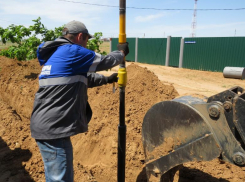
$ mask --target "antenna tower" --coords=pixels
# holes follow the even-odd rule
[[[196,37],[196,23],[197,9],[197,1],[199,0],[195,0],[194,11],[193,15],[193,19],[191,27],[192,33],[191,32],[191,37]]]

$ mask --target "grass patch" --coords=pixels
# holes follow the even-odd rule
[[[110,42],[103,42],[100,46],[100,48],[101,52],[105,51],[108,55],[110,52]]]
[[[5,44],[0,41],[0,50],[3,49],[7,49],[9,46],[14,45],[18,45],[10,42],[8,42]]]

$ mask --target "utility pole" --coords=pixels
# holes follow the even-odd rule
[[[197,10],[197,1],[199,0],[195,0],[194,10],[192,23],[191,28],[192,32],[191,33],[191,37],[196,37],[196,26],[197,22],[196,24]]]

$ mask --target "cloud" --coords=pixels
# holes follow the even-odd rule
[[[220,28],[232,28],[234,29],[236,25],[239,26],[245,25],[245,22],[233,22],[233,23],[217,24],[199,25],[201,26],[198,26],[197,24],[197,29],[199,30],[208,29],[212,29],[217,28],[215,29]]]
[[[159,14],[151,15],[143,16],[139,16],[135,17],[135,21],[138,22],[146,22],[155,20],[162,17],[166,15],[167,14],[161,13]]]
[[[198,26],[197,24],[197,28],[196,33],[198,37],[219,37],[236,36],[244,36],[245,28],[245,22],[233,22],[233,23],[215,24],[200,25]]]
[[[101,6],[95,6],[78,3],[74,3],[55,0],[0,0],[0,27],[6,27],[13,23],[28,26],[33,24],[32,20],[42,17],[42,23],[49,29],[63,25],[72,20],[79,20],[85,23],[90,33],[99,32],[103,32],[104,35],[118,37],[119,25],[118,19],[119,15],[118,8],[113,8]],[[127,34],[131,37],[156,37],[166,37],[166,35],[187,37],[191,34],[191,20],[192,12],[184,12],[184,14],[180,11],[138,11],[134,10],[127,14]],[[198,20],[196,34],[198,36],[226,36],[234,34],[236,28],[236,34],[244,37],[245,27],[245,21],[237,19],[237,22],[228,22],[216,24],[209,20],[209,24],[202,24]],[[103,2],[99,0],[87,0],[85,1],[93,4],[118,5],[118,1],[110,0],[103,0]],[[136,1],[133,0],[128,2],[129,6],[135,6]],[[176,3],[176,0],[167,0],[163,3]],[[81,0],[69,0],[76,2],[84,2]],[[157,2],[156,4],[153,6],[157,6]]]
[[[154,25],[152,26],[141,26],[129,28],[127,31],[127,35],[130,35],[130,37],[147,37],[151,38],[155,37],[159,38],[162,37],[166,37],[170,35],[174,37],[189,37],[191,33],[191,25],[171,25],[173,26],[167,25]],[[245,22],[233,22],[235,23],[217,24],[213,24],[197,25],[197,28],[196,33],[197,37],[219,37],[234,36],[234,32],[236,28],[237,36],[242,36],[242,34],[244,35],[245,26]]]
[[[104,11],[104,8],[99,6],[93,6],[79,3],[75,3],[67,2],[56,0],[24,0],[20,1],[16,0],[9,1],[0,1],[0,16],[5,17],[13,15],[18,16],[16,19],[20,16],[33,16],[45,18],[51,20],[55,22],[60,22],[61,25],[66,23],[72,20],[80,20],[87,24],[91,24],[91,22],[98,21],[101,19],[101,15]],[[102,2],[99,0],[90,0],[90,3],[99,4]],[[111,0],[104,0],[103,3],[105,4],[109,4]],[[78,0],[73,2],[79,2]]]

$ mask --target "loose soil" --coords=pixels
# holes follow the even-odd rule
[[[237,79],[225,79],[221,73],[181,69],[162,66],[142,64],[138,63],[127,63],[128,79],[126,90],[126,105],[125,109],[126,113],[127,136],[126,149],[126,182],[146,182],[146,177],[144,167],[144,152],[141,139],[141,132],[142,122],[145,114],[151,107],[154,103],[172,99],[179,96],[188,95],[192,95],[200,97],[210,96],[230,88],[236,85],[245,88],[245,82]],[[38,78],[41,68],[37,60],[33,60],[25,62],[21,62],[3,57],[0,57],[0,120],[1,124],[0,131],[0,182],[27,182],[32,181],[41,182],[45,181],[42,159],[34,139],[30,135],[30,116],[32,111],[33,101],[35,93],[38,89]],[[89,101],[93,111],[93,117],[89,124],[89,131],[72,137],[74,153],[74,168],[75,182],[113,182],[117,181],[117,147],[119,108],[119,90],[117,87],[115,93],[112,92],[112,85],[107,85],[89,89]],[[233,165],[215,160],[208,162],[199,162],[187,163],[176,175],[175,182],[192,182],[196,181],[201,182],[207,181],[214,182],[236,182],[245,181],[245,168]],[[113,72],[118,71],[118,66],[109,71],[100,72],[105,75],[109,75]]]

